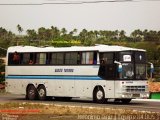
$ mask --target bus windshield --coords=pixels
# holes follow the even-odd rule
[[[145,52],[138,51],[137,53],[137,51],[135,52],[131,51],[133,52],[122,52],[120,53],[120,57],[119,59],[122,64],[122,72],[120,76],[120,79],[134,79],[141,80],[146,79],[146,59]]]
[[[134,71],[134,67],[133,64],[129,63],[123,63],[122,66],[122,79],[134,79],[134,73],[135,75]]]
[[[136,79],[146,79],[146,65],[144,64],[136,64]]]

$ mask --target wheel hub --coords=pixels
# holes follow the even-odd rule
[[[29,93],[31,96],[35,94],[34,91],[35,90],[30,90]]]
[[[45,94],[45,91],[42,89],[39,90],[39,94],[42,98]]]
[[[99,100],[103,98],[103,92],[99,90],[99,92],[98,90],[96,97],[97,95],[97,99],[99,99]]]

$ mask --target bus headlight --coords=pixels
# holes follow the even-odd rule
[[[143,98],[149,98],[149,93],[145,93],[147,94],[140,94],[140,97]]]
[[[148,92],[149,90],[148,86],[145,86],[145,91]]]
[[[131,98],[132,96],[132,94],[122,94],[122,98]]]

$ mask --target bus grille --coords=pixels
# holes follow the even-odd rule
[[[125,89],[126,92],[145,92],[146,88],[145,86],[126,86]]]

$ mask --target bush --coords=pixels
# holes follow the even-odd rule
[[[160,66],[155,66],[154,75],[155,81],[160,82]]]
[[[5,80],[5,67],[4,60],[2,59],[0,59],[0,83],[4,82]]]
[[[5,80],[5,74],[0,74],[0,83],[3,83]]]

